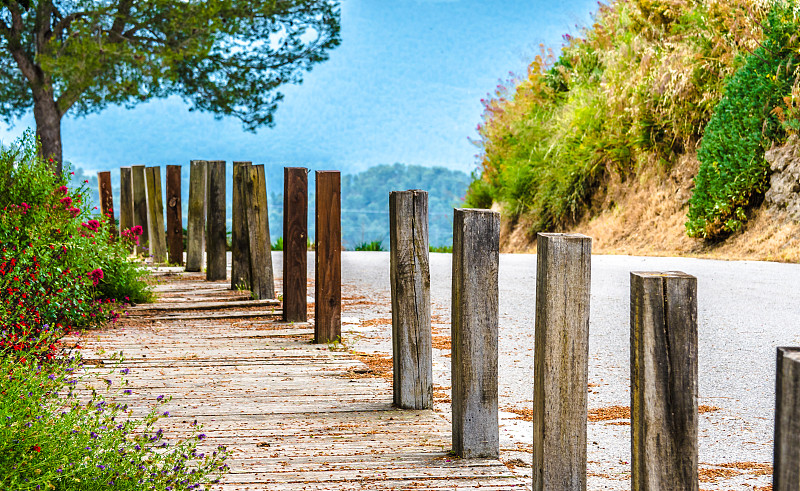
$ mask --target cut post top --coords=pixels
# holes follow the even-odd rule
[[[778,356],[782,356],[783,358],[787,358],[795,362],[800,362],[800,347],[778,347],[777,350]]]
[[[479,215],[477,214],[484,215],[500,215],[500,213],[489,209],[467,208],[454,208],[454,214],[468,214]]]
[[[555,239],[572,240],[578,240],[591,239],[591,237],[578,233],[540,233],[542,232],[536,234],[538,236]]]
[[[660,272],[656,271],[633,271],[630,273],[631,277],[635,276],[643,278],[651,278],[655,277],[670,278],[686,278],[697,279],[694,276],[680,271],[664,271]]]

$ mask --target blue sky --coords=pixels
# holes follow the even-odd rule
[[[482,109],[480,102],[510,71],[522,73],[542,43],[557,49],[561,44],[561,36],[589,23],[596,1],[572,0],[557,2],[510,0],[494,2],[471,0],[343,0],[342,5],[342,45],[333,51],[329,60],[306,75],[303,85],[283,87],[285,98],[276,114],[276,127],[260,129],[256,134],[245,132],[236,119],[215,120],[212,115],[188,111],[188,106],[176,98],[148,102],[130,110],[115,106],[84,118],[64,118],[62,132],[65,159],[92,172],[132,164],[186,164],[190,159],[248,160],[258,163],[288,164],[355,172],[374,165],[396,163],[443,166],[468,172],[476,168],[475,148],[467,139],[475,136]],[[0,127],[0,138],[5,144],[34,122],[28,116],[12,128]]]

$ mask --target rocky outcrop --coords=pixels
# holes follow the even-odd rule
[[[765,157],[770,166],[772,173],[770,179],[770,188],[766,191],[764,204],[770,212],[786,212],[794,221],[800,221],[800,142],[797,137],[793,135],[785,145],[773,148],[766,152]]]

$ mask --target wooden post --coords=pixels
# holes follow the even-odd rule
[[[131,167],[120,167],[120,190],[119,223],[120,233],[133,227],[133,204],[132,181],[132,174]]]
[[[250,172],[251,162],[241,162],[233,161],[232,211],[232,223],[231,246],[232,263],[231,268],[231,290],[242,289],[252,290],[251,276],[250,249],[249,235],[246,208],[250,206],[252,198],[248,193],[248,182],[250,178]]]
[[[630,276],[631,302],[631,339],[630,343],[631,377],[632,477],[632,489],[637,491],[671,489],[697,491],[699,487],[698,474],[698,381],[697,286],[696,278],[681,272],[632,272]]]
[[[166,176],[166,191],[167,207],[166,211],[167,221],[167,238],[169,253],[169,263],[177,265],[183,265],[183,226],[181,204],[181,166],[177,165],[168,165]]]
[[[205,251],[205,232],[206,170],[207,162],[193,159],[190,164],[189,198],[187,222],[187,257],[185,271],[190,272],[201,272],[203,265],[203,255]]]
[[[245,208],[249,241],[249,256],[251,289],[254,298],[260,299],[275,298],[274,279],[271,256],[271,242],[268,223],[268,208],[266,192],[266,181],[264,165],[246,166],[245,168],[250,177],[246,181],[247,190],[245,196],[248,202]]]
[[[160,166],[146,167],[146,183],[147,189],[146,198],[148,213],[149,232],[151,248],[150,252],[155,264],[166,262],[166,242],[164,222],[164,214],[162,194],[162,188],[160,172]]]
[[[135,165],[131,166],[132,178],[133,210],[133,226],[142,226],[142,234],[139,239],[139,245],[136,250],[138,254],[144,253],[146,249],[149,256],[149,224],[146,197],[146,190],[145,165]]]
[[[208,209],[207,218],[208,235],[207,240],[207,281],[218,281],[227,279],[226,225],[226,210],[225,161],[208,161],[208,176],[209,182],[207,204]]]
[[[315,343],[327,343],[341,338],[341,216],[340,171],[316,171],[315,242]]]
[[[114,216],[113,195],[111,183],[111,175],[110,171],[98,172],[98,181],[100,205],[100,210],[102,215],[108,218],[110,227],[110,234],[112,238],[117,235]]]
[[[800,490],[800,423],[800,367],[800,347],[778,347],[777,352],[776,389],[776,403],[774,433],[774,455],[773,486],[774,491]]]
[[[282,258],[283,262],[283,319],[287,322],[307,322],[307,267],[308,201],[308,169],[296,167],[284,167],[283,248]]]
[[[588,403],[588,352],[591,238],[578,234],[538,234],[534,364],[533,453],[533,490],[585,491],[587,458],[586,440]]]
[[[428,194],[424,190],[392,191],[389,196],[390,222],[390,267],[392,306],[392,322],[394,393],[394,405],[409,409],[426,409],[432,407],[432,341],[430,309],[430,286],[428,220]]]
[[[452,271],[451,335],[452,435],[453,451],[463,458],[499,458],[498,387],[498,275],[500,215],[488,210],[454,209]]]

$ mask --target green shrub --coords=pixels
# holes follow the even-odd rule
[[[136,397],[121,377],[127,370],[105,375],[106,397],[94,389],[88,401],[78,399],[75,387],[89,380],[75,375],[80,360],[63,360],[43,366],[29,361],[23,362],[0,356],[0,412],[3,416],[0,426],[0,488],[19,491],[52,489],[76,491],[125,490],[191,490],[215,481],[225,470],[228,453],[222,447],[205,454],[197,450],[204,437],[196,427],[188,440],[168,442],[156,423],[169,416],[163,405],[170,399],[161,397],[153,403],[153,409],[143,418],[131,418],[126,402]]]
[[[429,246],[429,251],[433,253],[452,253],[453,249],[452,245],[441,245],[439,246]]]
[[[746,208],[762,196],[768,184],[769,165],[764,158],[764,152],[771,142],[784,136],[779,115],[785,104],[783,97],[790,94],[798,76],[798,43],[797,34],[800,24],[788,3],[777,2],[768,14],[764,29],[765,38],[760,47],[747,57],[744,65],[726,84],[725,93],[707,126],[698,155],[700,166],[690,204],[686,229],[689,236],[714,239],[739,230],[746,219]]]
[[[383,248],[382,240],[375,240],[377,241],[364,242],[360,243],[355,246],[355,251],[385,251],[384,246]]]
[[[271,250],[274,251],[283,251],[283,237],[278,237],[275,242],[271,244]]]

